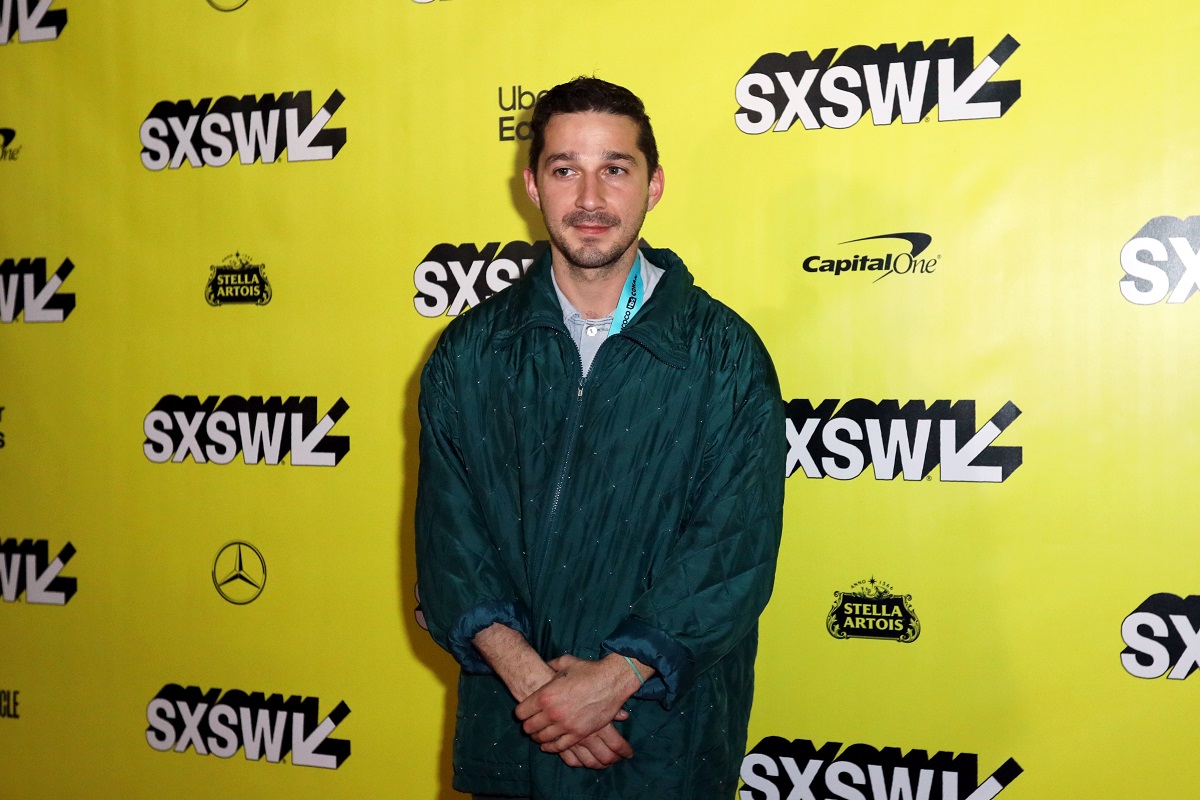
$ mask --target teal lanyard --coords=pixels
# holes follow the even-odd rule
[[[640,277],[642,257],[639,252],[631,269],[623,290],[618,304],[614,312],[613,321],[609,330],[609,337],[618,334],[633,318],[640,308],[644,299],[644,294]]]

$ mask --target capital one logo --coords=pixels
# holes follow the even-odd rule
[[[938,400],[927,406],[924,401],[912,400],[901,407],[897,400],[852,399],[838,408],[839,400],[828,399],[815,406],[809,400],[797,399],[787,403],[786,434],[788,443],[787,476],[801,469],[807,478],[855,479],[871,464],[876,480],[891,480],[900,475],[906,481],[921,481],[939,464],[941,481],[951,482],[1003,483],[1022,463],[1022,447],[994,445],[1003,431],[1019,416],[1022,411],[1009,401],[980,427],[976,428],[975,400]]]
[[[68,541],[53,560],[49,560],[49,543],[45,540],[24,540],[18,543],[16,539],[11,538],[0,543],[0,595],[4,602],[14,603],[24,594],[26,603],[48,605],[65,605],[76,594],[77,579],[59,574],[77,551]]]
[[[248,761],[265,760],[269,763],[280,763],[290,752],[292,765],[338,769],[351,754],[351,741],[330,738],[335,729],[351,712],[345,702],[341,702],[323,719],[319,713],[319,698],[292,696],[285,701],[280,693],[268,697],[262,692],[249,693],[235,689],[224,691],[216,687],[204,693],[198,687],[168,684],[148,703],[146,738],[152,748],[161,752],[184,752],[191,748],[196,755],[232,758],[240,748]]]
[[[1200,666],[1200,596],[1192,595],[1185,599],[1169,593],[1159,593],[1151,596],[1123,621],[1121,628],[1122,639],[1126,646],[1120,656],[1122,665],[1129,674],[1143,679],[1155,679],[1165,675],[1170,680],[1184,680]]]
[[[741,105],[734,119],[742,133],[787,132],[798,121],[806,131],[827,127],[841,130],[856,125],[869,110],[875,126],[891,125],[897,118],[904,124],[919,123],[937,105],[939,121],[995,119],[1003,116],[1022,94],[1020,80],[991,81],[1019,45],[1015,38],[1006,35],[977,66],[974,62],[974,38],[938,39],[927,47],[917,40],[900,48],[897,43],[851,46],[838,55],[836,48],[826,48],[814,57],[804,50],[787,55],[771,52],[760,57],[735,86],[735,100]]]
[[[509,286],[524,275],[529,268],[548,248],[548,241],[531,242],[513,241],[501,248],[499,242],[491,242],[480,248],[470,242],[455,246],[447,243],[435,245],[414,271],[414,284],[417,291],[414,297],[414,308],[424,317],[456,316]]]
[[[740,776],[744,786],[738,793],[739,800],[814,800],[827,797],[853,800],[939,800],[993,800],[1024,771],[1014,759],[1009,758],[981,782],[978,781],[978,755],[940,751],[930,757],[927,750],[914,749],[903,755],[899,747],[876,748],[860,742],[843,747],[842,742],[828,742],[818,748],[809,739],[790,740],[773,736],[762,740],[743,759]]]
[[[152,463],[180,463],[190,458],[196,463],[230,464],[240,453],[245,464],[279,465],[289,453],[291,466],[336,466],[350,450],[349,436],[331,436],[331,431],[350,406],[340,397],[321,418],[317,419],[318,397],[273,397],[209,396],[203,401],[193,394],[185,397],[169,395],[163,397],[145,418],[143,452]]]
[[[325,128],[344,101],[343,95],[335,89],[317,113],[313,115],[311,91],[256,96],[205,98],[195,103],[185,100],[175,102],[159,101],[140,126],[141,161],[148,170],[178,169],[186,162],[192,167],[221,167],[230,163],[236,153],[240,164],[273,163],[285,154],[286,162],[322,161],[334,159],[346,143],[346,128]]]
[[[25,323],[42,322],[63,322],[75,308],[75,294],[57,292],[75,267],[69,259],[65,259],[48,281],[46,258],[25,258],[17,260],[9,258],[0,263],[0,323],[13,323],[22,313]]]
[[[53,0],[0,0],[0,46],[7,45],[16,35],[20,43],[27,43],[56,40],[67,24],[67,11],[63,9],[49,9]]]
[[[1120,250],[1121,265],[1126,274],[1120,280],[1120,290],[1126,300],[1137,305],[1153,305],[1165,299],[1168,304],[1184,303],[1200,288],[1200,216],[1191,216],[1186,221],[1166,215],[1151,220]]]

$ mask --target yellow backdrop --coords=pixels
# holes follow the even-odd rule
[[[418,370],[448,318],[511,283],[546,238],[519,180],[530,105],[539,91],[582,73],[630,86],[651,112],[668,180],[643,235],[683,256],[701,284],[752,322],[772,352],[789,406],[789,464],[783,552],[762,635],[743,799],[1186,797],[1198,779],[1187,678],[1200,659],[1200,587],[1188,544],[1200,438],[1194,412],[1200,235],[1193,49],[1200,23],[1194,3],[1151,1],[1119,13],[1016,0],[993,4],[614,1],[602,7],[475,0],[177,0],[0,0],[0,596],[0,796],[18,798],[402,797],[448,799],[455,667],[414,622],[412,534]]]

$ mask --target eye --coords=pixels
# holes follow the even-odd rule
[[[624,168],[619,166],[613,165],[609,165],[606,169],[607,174],[612,175],[619,175],[624,174],[628,171]]]

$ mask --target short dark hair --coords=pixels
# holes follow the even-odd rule
[[[545,129],[553,115],[586,112],[597,112],[624,116],[635,122],[638,127],[637,145],[646,159],[649,174],[653,175],[659,164],[658,150],[649,117],[641,100],[628,89],[597,78],[581,76],[547,90],[536,102],[532,113],[529,167],[536,173],[545,142]]]

